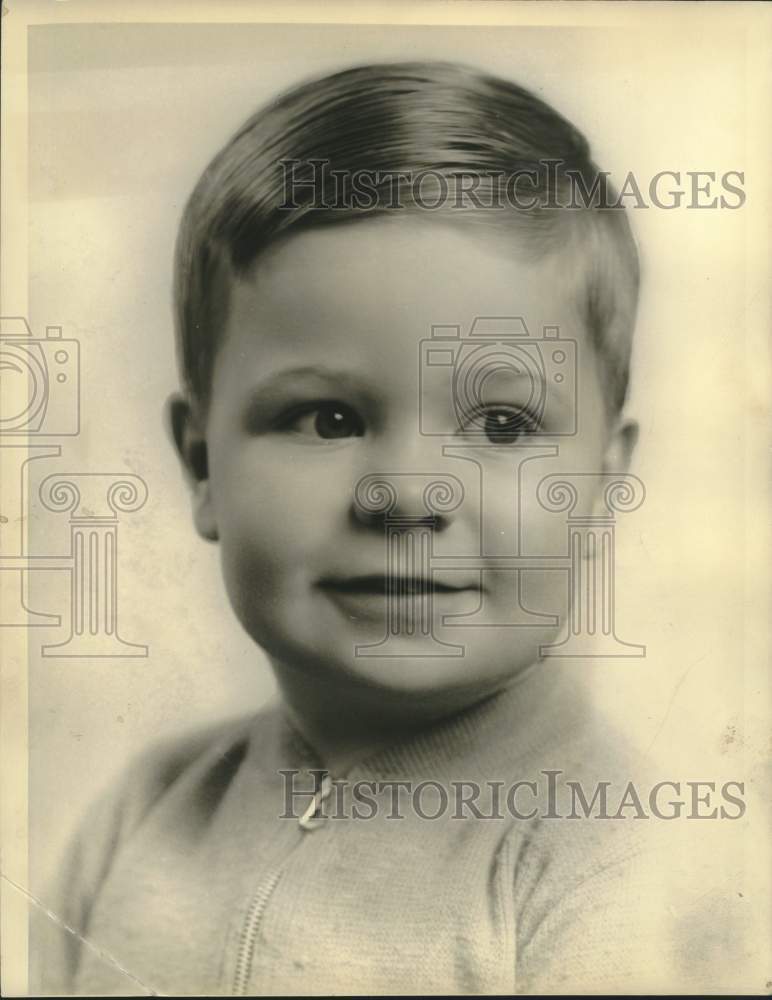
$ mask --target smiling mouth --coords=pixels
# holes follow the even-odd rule
[[[456,586],[425,577],[371,575],[344,578],[326,579],[319,582],[323,589],[343,595],[360,596],[370,596],[386,598],[387,594],[392,597],[421,596],[432,594],[459,594],[479,590],[479,585],[472,586],[467,584]]]

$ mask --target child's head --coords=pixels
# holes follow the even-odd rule
[[[386,215],[478,221],[511,234],[529,260],[563,252],[567,279],[577,281],[576,297],[601,365],[610,408],[619,410],[625,397],[638,286],[637,253],[623,209],[549,209],[549,203],[578,206],[582,190],[591,191],[600,174],[591,158],[588,143],[575,127],[537,97],[513,83],[450,63],[369,66],[345,71],[297,87],[251,117],[208,166],[189,201],[183,219],[176,254],[176,313],[179,353],[186,386],[193,400],[207,401],[214,358],[223,333],[232,281],[246,277],[257,259],[279,241],[310,228]],[[467,175],[467,196],[454,176]],[[367,173],[380,174],[380,183],[368,185]],[[482,178],[475,190],[468,178],[475,173]]]
[[[555,555],[565,543],[565,529],[534,500],[520,495],[519,525],[514,524],[515,493],[529,478],[515,476],[516,454],[525,445],[542,446],[537,477],[559,471],[590,472],[625,463],[633,434],[618,418],[625,398],[638,286],[637,254],[623,209],[578,206],[576,189],[591,191],[599,176],[583,136],[554,110],[518,86],[453,64],[369,66],[300,86],[251,118],[209,165],[187,205],[177,246],[175,291],[179,356],[186,390],[171,409],[175,436],[193,484],[198,530],[221,543],[226,585],[240,620],[277,666],[392,693],[492,687],[532,659],[557,630],[552,617],[529,619],[527,627],[494,627],[512,619],[513,601],[544,617],[566,614],[565,579],[561,572],[526,572],[518,578],[495,562],[496,555]],[[383,519],[361,510],[353,496],[364,476],[397,477],[397,513],[421,514],[427,475],[456,476],[465,498],[431,525],[434,553],[450,559],[434,576],[433,611],[438,636],[464,647],[464,656],[427,656],[421,635],[403,637],[398,657],[356,656],[353,647],[375,643],[385,632]],[[576,345],[576,372],[561,386],[551,384],[536,413],[528,409],[533,387],[508,369],[486,368],[477,427],[463,427],[449,379],[421,378],[421,345],[436,324],[458,325],[464,337],[478,316],[522,317],[534,341],[550,326]],[[468,615],[481,611],[463,630],[442,625],[448,615]],[[565,434],[572,411],[579,415],[575,433]]]

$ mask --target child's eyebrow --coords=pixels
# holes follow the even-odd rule
[[[288,392],[300,390],[312,391],[316,388],[323,391],[350,392],[362,393],[375,388],[375,383],[364,374],[354,373],[349,370],[334,368],[323,365],[306,365],[274,371],[267,374],[250,385],[245,395],[244,404],[249,411],[256,406],[268,403],[274,398],[279,398]]]
[[[260,392],[283,387],[301,380],[316,380],[347,385],[361,385],[364,380],[361,375],[345,369],[332,368],[324,365],[306,365],[286,369],[282,369],[268,374],[253,385],[251,390]]]

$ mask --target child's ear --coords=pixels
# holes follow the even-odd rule
[[[633,453],[639,436],[639,424],[632,419],[619,417],[612,429],[604,455],[603,466],[603,472],[611,474],[622,474],[628,471]]]
[[[203,422],[196,408],[181,394],[173,394],[167,401],[165,408],[165,422],[170,433],[192,495],[194,523],[199,535],[206,540],[217,541],[218,535],[212,500],[209,476],[207,448]]]
[[[602,463],[602,473],[610,475],[623,475],[628,471],[634,449],[637,442],[640,427],[636,421],[626,418],[619,417],[611,427],[607,444]],[[604,494],[603,490],[599,490],[596,494],[593,501],[593,513],[597,515],[608,516],[608,511],[605,505]]]

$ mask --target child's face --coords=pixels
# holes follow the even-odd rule
[[[612,472],[625,464],[623,433],[609,424],[597,361],[578,316],[576,292],[559,257],[524,265],[497,237],[411,218],[333,226],[293,236],[260,259],[251,277],[233,287],[230,315],[213,372],[211,403],[204,430],[209,478],[199,486],[197,523],[204,536],[219,538],[225,579],[231,602],[244,627],[281,671],[282,665],[415,696],[454,691],[483,692],[537,659],[540,644],[553,642],[561,625],[533,617],[526,626],[507,627],[515,601],[513,572],[496,570],[494,557],[514,554],[517,544],[517,469],[521,479],[519,510],[521,555],[566,554],[566,515],[546,511],[536,499],[536,483],[549,473],[602,471],[610,457]],[[535,342],[545,326],[559,327],[561,339],[576,340],[576,435],[549,436],[564,425],[574,401],[571,377],[550,386],[538,437],[514,415],[528,403],[532,382],[505,374],[490,378],[483,395],[487,409],[473,428],[459,429],[448,375],[433,370],[420,399],[423,428],[447,429],[447,437],[419,432],[420,347],[434,324],[459,324],[464,338],[476,316],[522,316]],[[355,485],[368,474],[395,475],[398,497],[394,515],[424,516],[423,490],[432,477],[453,476],[463,485],[464,498],[457,508],[441,515],[433,530],[434,556],[450,557],[433,575],[417,562],[400,561],[396,571],[410,591],[433,580],[432,626],[437,639],[462,647],[463,655],[428,655],[438,647],[418,629],[395,640],[396,656],[374,657],[355,653],[355,647],[377,643],[386,636],[386,550],[383,518],[363,515],[354,502]],[[535,570],[521,576],[521,603],[534,613],[566,619],[567,573]],[[524,445],[559,446],[558,454],[524,462]],[[479,610],[463,629],[443,624],[444,617]],[[399,599],[398,614],[417,602],[413,593]],[[419,615],[429,604],[418,598]],[[403,542],[413,529],[402,528]]]

